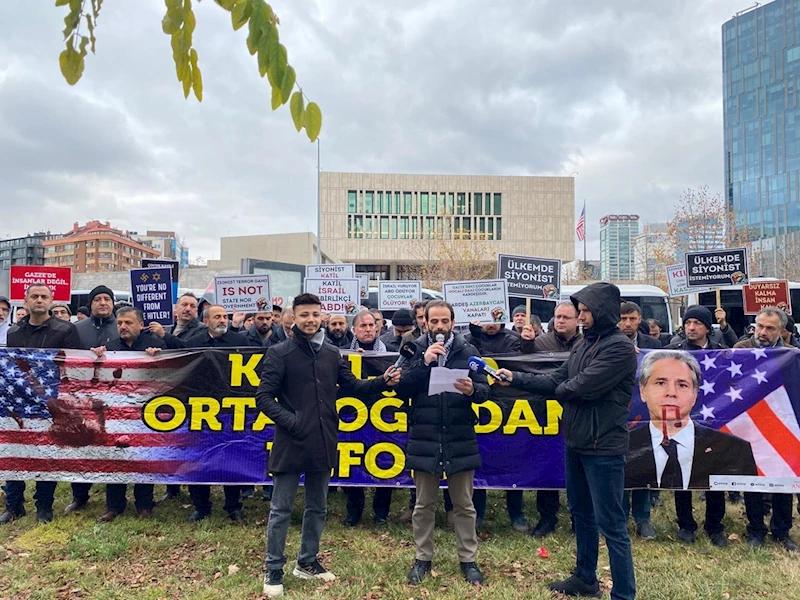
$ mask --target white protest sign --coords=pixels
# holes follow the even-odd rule
[[[422,299],[421,281],[379,281],[379,310],[384,311],[395,311],[399,309],[405,309],[412,310],[415,304]]]
[[[355,264],[332,264],[306,265],[306,278],[311,279],[356,279],[355,268]]]
[[[318,296],[321,302],[321,311],[329,314],[354,315],[358,312],[360,304],[360,285],[358,279],[312,279],[306,278],[304,284],[304,291]]]
[[[695,293],[700,293],[713,290],[713,288],[691,288],[687,285],[686,268],[686,264],[676,264],[665,266],[666,276],[668,284],[670,297],[682,296]]]
[[[216,302],[230,312],[247,312],[272,311],[272,298],[270,290],[269,275],[261,274],[256,275],[219,276],[214,277],[215,298]]]
[[[445,300],[453,306],[455,314],[455,322],[459,325],[468,324],[474,321],[484,324],[497,323],[506,323],[509,319],[507,284],[506,279],[496,280],[449,282],[443,284],[443,293]]]
[[[369,298],[369,273],[356,273],[356,277],[360,283],[360,296],[361,300],[365,300]]]

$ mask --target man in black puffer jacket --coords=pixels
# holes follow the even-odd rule
[[[501,324],[496,323],[483,325],[476,323],[471,323],[469,327],[469,333],[465,336],[465,340],[476,348],[481,355],[489,355],[519,353],[521,340],[519,334],[512,329],[507,329]]]
[[[575,345],[566,363],[552,374],[541,375],[513,373],[503,368],[498,371],[509,379],[511,385],[541,394],[553,394],[563,405],[562,423],[566,447],[566,482],[568,501],[574,518],[577,546],[577,564],[572,576],[563,581],[550,584],[550,589],[569,595],[600,595],[596,574],[599,546],[599,530],[603,531],[608,548],[613,585],[611,597],[620,600],[634,600],[635,582],[630,542],[623,503],[626,452],[628,448],[629,405],[635,381],[637,363],[634,345],[617,326],[620,320],[620,291],[610,283],[594,283],[570,297],[579,313],[579,323],[584,325],[584,339]]]
[[[440,480],[445,473],[454,509],[454,523],[461,569],[467,581],[472,584],[482,583],[483,577],[476,563],[477,539],[475,528],[476,511],[472,502],[474,471],[482,465],[474,427],[477,420],[471,404],[484,402],[488,398],[489,389],[485,375],[470,371],[469,378],[459,380],[455,388],[459,391],[428,396],[430,374],[440,361],[449,369],[467,369],[469,357],[479,354],[477,350],[454,331],[454,312],[452,306],[445,301],[435,300],[428,303],[425,310],[428,333],[417,339],[415,343],[425,355],[412,363],[397,389],[399,398],[411,398],[408,420],[409,430],[406,452],[406,466],[413,471],[417,494],[412,520],[416,550],[416,560],[408,576],[411,583],[418,585],[430,571],[433,554],[434,518]],[[445,342],[433,342],[440,335]]]

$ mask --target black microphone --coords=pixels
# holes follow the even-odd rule
[[[444,354],[438,355],[437,360],[437,367],[444,367],[446,358]],[[437,334],[435,338],[437,343],[445,343],[445,335],[441,334]]]
[[[400,347],[399,352],[400,355],[392,366],[392,372],[398,368],[402,367],[406,362],[411,360],[418,354],[419,350],[418,346],[413,342],[407,342]]]

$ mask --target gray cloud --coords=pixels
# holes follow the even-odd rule
[[[598,254],[597,221],[603,214],[637,212],[647,221],[667,220],[682,189],[708,183],[714,192],[722,189],[722,149],[720,26],[734,12],[729,2],[661,2],[554,0],[533,2],[419,1],[396,3],[359,0],[272,2],[282,21],[281,33],[304,89],[323,109],[322,163],[326,170],[483,174],[579,174],[576,181],[576,215],[586,198],[591,255]],[[217,254],[219,236],[315,229],[316,148],[292,127],[287,108],[270,111],[269,85],[258,77],[255,61],[244,48],[245,31],[232,32],[228,14],[211,2],[195,4],[199,23],[194,37],[204,75],[204,102],[185,101],[175,76],[168,39],[160,30],[163,2],[108,3],[101,13],[96,56],[88,56],[83,80],[72,89],[63,81],[57,65],[64,9],[18,0],[0,4],[0,19],[16,24],[0,33],[0,198],[6,218],[0,234],[18,235],[47,226],[54,231],[68,230],[75,220],[107,219],[126,229],[173,228],[187,238],[194,256]]]

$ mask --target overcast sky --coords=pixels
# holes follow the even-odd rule
[[[607,213],[637,213],[647,222],[668,220],[683,189],[708,184],[714,193],[723,189],[720,25],[749,4],[743,0],[671,0],[667,2],[572,0],[434,0],[274,0],[271,4],[281,20],[281,36],[306,94],[323,110],[322,168],[330,171],[567,176],[576,170],[576,217],[586,198],[590,258],[599,257],[598,219]],[[316,147],[294,130],[287,106],[270,111],[270,90],[245,46],[246,28],[233,33],[229,15],[211,0],[195,3],[198,25],[194,36],[204,80],[204,102],[185,101],[175,73],[168,36],[162,34],[163,0],[107,0],[97,27],[97,55],[88,55],[83,78],[74,88],[67,85],[58,68],[65,8],[54,8],[52,0],[2,0],[0,8],[0,126],[0,238],[45,229],[58,233],[96,217],[128,230],[173,229],[188,240],[191,257],[218,258],[220,236],[316,230]]]

